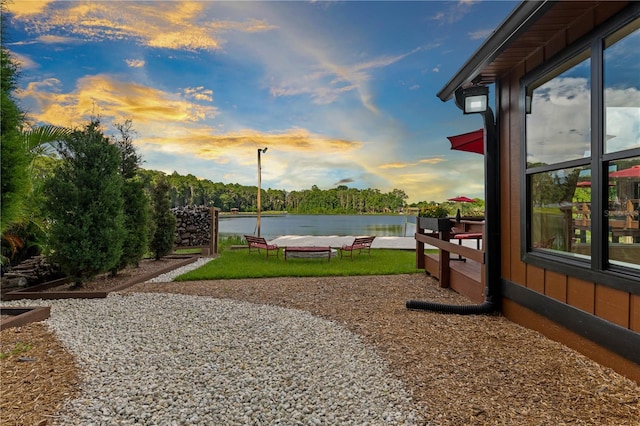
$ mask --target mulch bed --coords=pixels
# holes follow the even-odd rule
[[[79,372],[73,356],[66,350],[44,324],[34,323],[1,331],[0,352],[4,355],[0,361],[2,385],[0,389],[0,425],[34,425],[41,426],[49,424],[64,402],[78,394]]]
[[[137,267],[128,267],[113,276],[109,273],[102,274],[78,287],[64,279],[9,292],[3,295],[3,300],[34,299],[90,298],[105,298],[109,292],[121,290],[138,283],[148,280],[195,261],[199,257],[196,255],[174,255],[164,257],[159,260],[151,259],[143,259]]]

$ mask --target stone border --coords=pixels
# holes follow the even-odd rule
[[[137,277],[131,280],[114,287],[106,291],[70,291],[48,292],[41,291],[49,288],[57,286],[66,282],[66,278],[49,282],[43,284],[9,292],[3,295],[3,300],[36,299],[43,299],[47,300],[52,299],[83,298],[106,298],[109,292],[119,291],[134,285],[148,280],[194,262],[198,259],[198,255],[194,256],[190,255],[187,257],[180,255],[170,255],[169,258],[185,258],[185,260],[157,271],[153,273]]]
[[[29,323],[42,321],[50,317],[50,307],[0,307],[0,315],[10,315],[13,317],[3,319],[0,323],[0,330],[4,330],[9,328],[22,326]]]

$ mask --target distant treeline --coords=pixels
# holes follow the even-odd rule
[[[290,192],[280,189],[261,189],[261,211],[285,211],[296,214],[360,214],[393,213],[401,212],[407,205],[406,201],[408,197],[405,192],[399,189],[384,193],[377,189],[355,189],[343,185],[323,191],[314,185],[311,189]],[[228,184],[197,178],[190,174],[184,176],[175,172],[169,175],[159,171],[139,169],[138,174],[148,186],[158,177],[165,176],[169,182],[172,207],[178,207],[190,205],[200,205],[216,207],[227,213],[234,207],[240,212],[257,212],[257,186],[245,186],[238,184]]]

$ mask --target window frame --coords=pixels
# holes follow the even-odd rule
[[[520,131],[522,143],[521,157],[520,208],[523,213],[520,230],[521,235],[520,252],[522,261],[529,264],[631,293],[640,295],[640,270],[608,263],[608,223],[604,212],[608,209],[608,200],[603,199],[603,186],[608,186],[608,166],[610,162],[631,157],[640,156],[640,147],[609,153],[604,151],[604,61],[605,39],[640,17],[640,8],[637,4],[631,8],[631,13],[626,9],[611,19],[530,72],[524,75],[520,81],[519,100],[520,117],[522,125]],[[591,156],[542,166],[527,168],[526,127],[526,97],[530,91],[529,86],[539,87],[539,81],[546,76],[555,74],[569,63],[575,60],[586,51],[590,52],[591,110]],[[532,176],[538,173],[583,166],[590,166],[591,172],[596,178],[592,185],[591,209],[592,213],[591,228],[592,238],[590,259],[582,259],[560,253],[549,252],[532,248],[532,223],[531,186]]]

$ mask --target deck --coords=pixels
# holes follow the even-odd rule
[[[481,263],[468,259],[464,262],[453,259],[449,261],[449,287],[453,289],[457,292],[464,295],[475,303],[482,303],[485,299],[485,290],[484,267]],[[431,276],[439,280],[441,287],[447,287],[440,279],[439,270],[439,254],[425,254],[425,272]]]
[[[485,299],[485,250],[468,247],[450,242],[454,234],[449,232],[427,233],[419,227],[415,235],[416,243],[416,266],[431,276],[439,280],[439,286],[445,288],[449,287],[464,295],[475,303],[482,303]],[[438,248],[438,254],[424,254],[425,243]],[[479,229],[469,229],[470,232],[477,232]],[[459,260],[459,256],[464,257],[464,261]],[[480,248],[485,246],[481,243]]]

